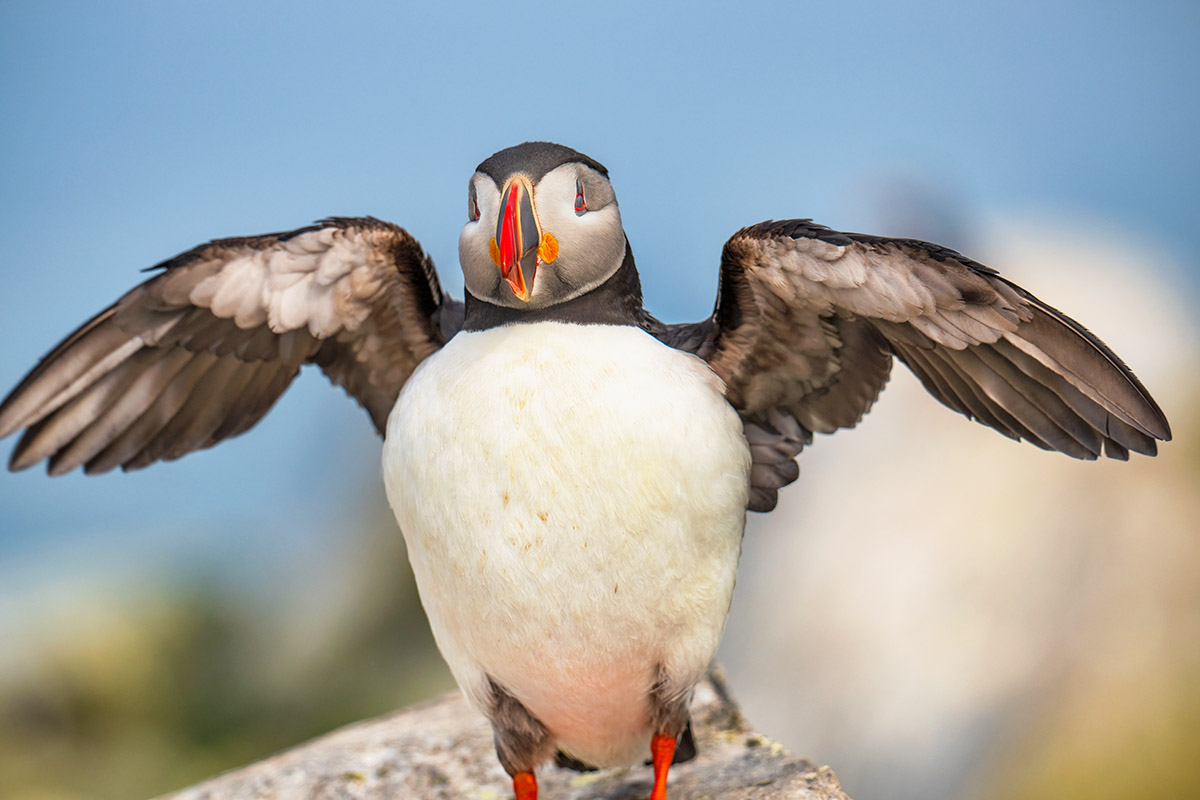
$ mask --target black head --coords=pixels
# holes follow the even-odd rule
[[[517,171],[523,173],[535,184],[548,173],[556,168],[569,163],[577,163],[586,165],[607,178],[609,173],[604,166],[593,159],[566,146],[548,142],[527,142],[497,152],[479,164],[476,171],[488,175],[500,186]]]

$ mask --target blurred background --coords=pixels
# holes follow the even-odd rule
[[[772,515],[751,515],[737,595],[721,656],[750,720],[794,751],[835,769],[855,800],[1200,796],[1200,378],[1200,256],[1199,6],[1193,2],[1014,2],[983,8],[960,3],[604,3],[604,7],[303,2],[83,3],[8,0],[0,6],[0,232],[6,247],[0,263],[0,392],[9,389],[61,337],[142,278],[137,271],[209,238],[289,229],[326,215],[374,215],[405,225],[437,260],[447,289],[462,297],[455,249],[472,168],[493,151],[530,138],[560,141],[594,156],[610,168],[653,312],[668,321],[698,320],[712,309],[721,244],[739,227],[765,219],[807,216],[836,228],[930,239],[971,254],[1083,321],[1128,361],[1163,405],[1176,433],[1159,458],[1090,465],[1015,444],[940,408],[899,365],[880,403],[859,428],[819,440],[801,456],[802,475]],[[379,445],[364,414],[316,373],[301,379],[255,431],[210,451],[139,473],[48,479],[41,469],[0,476],[0,797],[52,799],[152,797],[349,722],[449,690],[453,684],[433,646],[378,478]]]

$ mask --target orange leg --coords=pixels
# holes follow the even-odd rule
[[[512,777],[515,800],[537,800],[537,785],[535,776],[533,772],[518,772]]]
[[[676,737],[657,734],[652,737],[651,748],[654,777],[654,783],[650,800],[667,800],[666,787],[668,771],[672,762],[676,745]]]

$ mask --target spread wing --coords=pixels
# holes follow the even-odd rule
[[[87,473],[140,468],[159,460],[171,460],[248,430],[262,418],[307,362],[316,364],[366,409],[380,433],[402,386],[417,364],[437,349],[461,326],[462,305],[443,296],[432,261],[404,229],[372,218],[332,218],[298,230],[262,236],[214,240],[157,265],[158,273],[80,327],[49,353],[0,405],[0,437],[26,428],[10,459],[10,468],[19,471],[48,458],[50,474],[62,474],[82,465]]]
[[[893,355],[901,359],[941,403],[1008,436],[1081,459],[1128,458],[1129,451],[1154,455],[1157,441],[1171,438],[1167,419],[1138,379],[1104,343],[1075,321],[987,267],[946,248],[920,241],[841,233],[802,219],[762,223],[739,231],[724,246],[718,301],[713,317],[701,323],[667,327],[665,341],[703,356],[726,382],[729,400],[742,415],[753,455],[751,510],[773,509],[779,488],[797,478],[796,454],[818,433],[854,426],[870,408],[887,380]]]

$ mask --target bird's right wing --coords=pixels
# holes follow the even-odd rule
[[[10,469],[21,470],[48,458],[50,474],[62,474],[82,465],[87,473],[140,468],[159,460],[170,460],[244,432],[259,421],[291,383],[304,363],[315,363],[366,409],[380,433],[402,386],[417,365],[456,332],[462,321],[462,305],[443,296],[432,261],[402,227],[369,218],[333,218],[287,233],[214,240],[157,265],[161,271],[84,324],[50,352],[0,404],[0,438],[26,428],[10,459]]]

